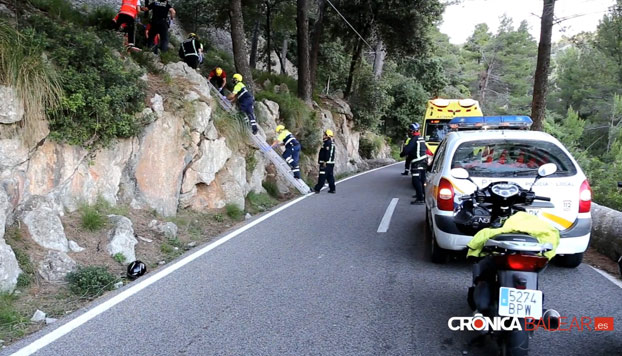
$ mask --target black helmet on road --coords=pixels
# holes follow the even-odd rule
[[[138,260],[136,260],[128,265],[127,270],[127,277],[132,280],[137,278],[143,275],[146,271],[146,267],[144,263]]]

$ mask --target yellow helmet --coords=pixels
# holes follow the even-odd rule
[[[197,34],[195,33],[189,33],[188,38],[198,38]]]
[[[233,76],[233,79],[239,82],[242,82],[243,80],[243,78],[241,74],[237,73],[236,72]]]
[[[215,72],[217,76],[221,76],[223,71],[223,69],[219,67],[218,66],[215,70]]]
[[[333,137],[334,135],[333,131],[331,129],[327,129],[325,132],[325,135],[329,137]]]
[[[285,129],[284,125],[277,125],[275,130],[276,132],[277,133],[278,133]]]

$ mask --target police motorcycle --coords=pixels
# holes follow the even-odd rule
[[[488,238],[481,251],[488,256],[473,265],[473,284],[468,291],[468,302],[476,317],[488,320],[502,321],[505,328],[489,328],[476,338],[481,340],[486,335],[492,336],[498,343],[501,355],[506,356],[528,355],[528,346],[532,331],[526,330],[526,321],[541,321],[548,330],[558,329],[560,316],[554,309],[542,310],[543,293],[538,288],[538,274],[546,268],[549,259],[543,255],[554,248],[550,242],[542,243],[535,237],[525,233],[505,233]],[[469,176],[468,172],[462,168],[451,169],[451,174],[454,178],[468,180],[478,187],[472,194],[461,196],[459,209],[453,220],[460,230],[473,235],[485,227],[499,228],[512,216],[517,212],[526,212],[528,207],[536,200],[547,202],[539,205],[553,205],[547,197],[536,196],[532,189],[535,182],[541,178],[554,174],[558,168],[552,162],[539,167],[537,175],[529,191],[510,181],[494,182],[481,189]]]

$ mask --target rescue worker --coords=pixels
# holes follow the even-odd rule
[[[228,95],[227,99],[229,99],[232,103],[236,101],[238,102],[241,111],[245,113],[247,117],[247,120],[251,127],[253,135],[258,132],[258,128],[254,114],[254,110],[253,106],[254,102],[254,98],[253,97],[244,84],[242,75],[236,72],[233,76],[233,81],[235,85],[232,93]]]
[[[198,37],[195,33],[190,33],[187,39],[180,46],[179,51],[179,55],[184,61],[187,65],[196,70],[203,60],[203,46]]]
[[[405,166],[404,171],[401,175],[408,175],[410,170],[410,166],[414,155],[409,153],[406,157],[405,162]],[[416,124],[414,123],[409,125],[409,131],[408,136],[409,136],[405,142],[404,147],[408,146],[411,140],[415,135],[416,130],[414,130]],[[401,153],[399,157],[402,157]]]
[[[146,7],[147,9],[152,11],[152,17],[150,29],[149,31],[148,46],[153,47],[154,53],[158,54],[158,47],[165,52],[168,50],[169,38],[168,30],[170,26],[170,22],[174,19],[176,14],[175,10],[168,0],[162,1],[155,0],[157,1],[151,1]],[[155,38],[159,35],[160,38],[159,45],[154,45]]]
[[[315,193],[320,193],[320,191],[324,186],[325,181],[328,181],[329,187],[329,193],[336,193],[335,186],[334,172],[335,158],[335,145],[333,141],[333,131],[329,129],[324,131],[323,144],[318,156],[319,170],[318,182],[314,188]]]
[[[141,0],[122,0],[122,4],[118,14],[113,20],[115,30],[122,28],[127,32],[127,50],[133,50],[137,49],[135,46],[135,24],[136,18],[139,13],[141,9],[139,2]]]
[[[221,94],[222,94],[227,81],[226,78],[226,73],[222,68],[218,67],[214,68],[209,74],[207,79],[216,87]]]
[[[414,196],[416,199],[412,204],[424,204],[424,191],[425,175],[427,167],[427,150],[424,139],[421,136],[419,131],[420,127],[419,123],[415,123],[410,126],[412,133],[412,137],[404,148],[400,154],[401,157],[406,156],[412,156],[410,167],[412,178],[412,184],[416,192]]]
[[[272,147],[273,148],[280,144],[285,146],[284,152],[282,156],[289,165],[291,166],[294,178],[300,179],[299,157],[300,155],[301,145],[291,132],[286,129],[283,125],[278,125],[275,130],[277,134],[277,139],[273,142]],[[235,81],[235,74],[234,79]]]

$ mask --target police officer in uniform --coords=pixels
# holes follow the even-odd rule
[[[424,204],[424,190],[425,176],[427,165],[427,150],[424,139],[420,134],[420,125],[417,123],[410,125],[413,132],[413,136],[403,150],[400,156],[412,156],[412,160],[410,165],[410,169],[412,177],[412,184],[416,193],[414,196],[416,199],[412,204]]]
[[[334,172],[335,156],[335,145],[333,141],[333,130],[328,129],[324,132],[323,141],[323,145],[319,153],[318,160],[319,166],[320,164],[318,182],[314,188],[315,193],[320,193],[320,191],[324,186],[325,181],[328,181],[329,187],[329,193],[336,193],[335,186]]]

